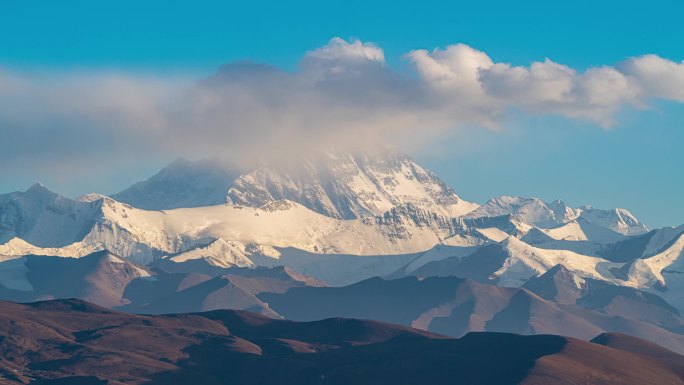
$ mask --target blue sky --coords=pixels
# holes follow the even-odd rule
[[[48,65],[169,68],[197,68],[212,70],[219,65],[236,59],[247,58],[287,67],[294,66],[303,52],[326,43],[332,36],[355,37],[378,43],[393,61],[398,61],[401,54],[416,48],[431,48],[461,42],[490,53],[496,60],[523,64],[546,57],[576,67],[614,63],[629,56],[650,53],[681,60],[683,54],[679,42],[684,34],[681,18],[684,7],[679,1],[649,1],[648,6],[636,1],[594,1],[580,0],[569,3],[542,1],[491,1],[487,2],[443,1],[343,1],[234,2],[228,1],[136,1],[98,2],[73,0],[65,2],[5,1],[0,6],[0,57],[5,65],[44,67]]]
[[[578,1],[561,4],[547,1],[433,2],[324,2],[320,1],[290,2],[148,1],[122,1],[111,3],[84,1],[56,2],[9,1],[0,3],[0,67],[11,73],[64,73],[108,71],[156,76],[211,76],[221,64],[247,59],[295,72],[305,52],[324,46],[335,35],[351,41],[354,37],[382,48],[387,65],[396,73],[411,73],[411,66],[405,55],[412,50],[442,48],[459,42],[486,53],[493,61],[522,66],[547,58],[580,71],[603,65],[612,66],[631,58],[651,53],[679,64],[684,58],[684,23],[680,23],[684,7],[679,1],[623,2]],[[562,198],[574,205],[590,203],[598,207],[626,206],[650,226],[684,224],[684,206],[681,202],[684,131],[684,104],[651,97],[642,107],[624,106],[614,114],[615,123],[607,129],[595,121],[571,118],[562,114],[513,111],[500,120],[495,130],[475,126],[436,136],[431,146],[411,150],[415,158],[432,168],[467,199],[481,201],[500,194]],[[26,161],[6,162],[13,167],[1,169],[0,191],[23,189],[37,179],[70,196],[94,190],[110,194],[151,173],[177,155],[172,152],[145,158],[144,162],[120,162],[120,167],[103,168],[102,173],[86,166],[81,174],[67,176]],[[81,148],[99,140],[95,133]]]

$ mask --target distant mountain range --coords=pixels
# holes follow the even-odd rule
[[[195,312],[226,308],[254,311],[270,317],[309,320],[336,316],[377,319],[456,336],[472,331],[504,331],[525,334],[556,333],[588,339],[602,332],[623,332],[653,341],[684,353],[682,315],[684,311],[684,226],[650,230],[626,209],[573,208],[561,201],[545,202],[540,199],[502,196],[478,205],[464,200],[434,174],[394,150],[381,154],[314,153],[292,162],[238,171],[218,160],[173,162],[158,174],[110,197],[92,193],[76,199],[65,198],[38,183],[25,191],[0,195],[0,299],[24,301],[77,297],[107,307],[142,313]]]
[[[155,316],[132,315],[108,310],[83,301],[71,299],[23,304],[0,302],[0,384],[73,384],[90,385],[113,384],[322,384],[467,384],[490,385],[623,384],[662,385],[681,384],[684,377],[684,357],[649,342],[621,334],[601,334],[589,341],[551,335],[525,336],[497,333],[470,333],[459,339],[453,339],[436,334],[381,322],[338,318],[303,323],[274,319],[243,311],[220,310],[198,314]]]
[[[419,278],[414,276],[392,279],[372,278],[344,287],[328,287],[322,282],[299,274],[287,267],[256,268],[218,267],[200,259],[177,262],[161,261],[145,267],[135,265],[106,251],[101,251],[79,258],[28,256],[0,263],[1,277],[11,288],[0,289],[1,298],[22,302],[59,298],[83,298],[114,309],[143,314],[189,313],[225,309],[249,310],[273,318],[309,321],[333,317],[371,319],[414,327],[456,337],[475,331],[507,332],[521,334],[559,334],[579,338],[589,339],[603,332],[622,332],[658,343],[674,351],[684,353],[684,323],[677,310],[659,296],[632,288],[579,277],[561,265],[555,266],[542,275],[528,280],[523,288],[507,288],[450,275]]]

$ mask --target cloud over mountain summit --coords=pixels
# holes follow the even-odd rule
[[[188,77],[119,72],[32,72],[0,71],[0,134],[3,138],[0,149],[5,158],[0,169],[28,163],[41,167],[100,167],[122,157],[138,157],[170,152],[187,156],[218,154],[250,162],[256,157],[286,155],[303,151],[313,146],[359,147],[372,143],[416,144],[465,125],[495,127],[512,110],[533,114],[549,114],[591,121],[604,128],[615,124],[615,113],[624,108],[645,108],[653,98],[684,102],[684,65],[653,55],[633,57],[613,66],[600,66],[580,70],[546,59],[523,66],[494,61],[484,52],[462,43],[432,50],[417,49],[404,54],[409,70],[395,69],[386,62],[383,49],[372,43],[335,37],[325,46],[306,52],[295,70],[287,71],[268,64],[243,61],[226,64],[211,76],[198,80]]]

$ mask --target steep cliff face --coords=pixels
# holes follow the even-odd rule
[[[285,199],[299,203],[312,210],[327,216],[342,219],[352,219],[380,215],[401,204],[410,204],[447,217],[457,217],[476,209],[478,205],[463,200],[457,195],[433,173],[421,167],[408,157],[392,152],[371,157],[362,155],[319,153],[307,157],[303,160],[290,165],[267,168],[262,167],[237,179],[228,193],[228,202],[239,205],[259,207],[274,201]]]

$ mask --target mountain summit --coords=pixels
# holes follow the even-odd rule
[[[146,210],[160,210],[228,204],[258,208],[283,200],[289,200],[300,204],[318,213],[337,219],[355,219],[380,215],[400,205],[410,204],[445,217],[458,217],[475,209],[480,206],[462,199],[432,172],[421,167],[408,157],[392,150],[379,153],[361,154],[315,151],[300,158],[276,164],[270,163],[242,173],[218,160],[191,161],[181,158],[173,162],[153,176],[111,196],[115,200]]]
[[[215,159],[192,161],[183,158],[179,158],[148,179],[137,183],[122,191],[111,196],[115,200],[140,208],[148,210],[164,210],[185,207],[197,207],[221,204],[226,202],[226,194],[234,179],[239,176],[239,172],[220,161]]]
[[[291,200],[321,214],[338,219],[353,219],[380,215],[402,204],[410,204],[447,217],[458,217],[476,209],[479,205],[463,200],[433,173],[421,167],[408,157],[391,151],[374,156],[331,153],[314,153],[300,161],[280,167],[262,167],[237,179],[228,193],[228,201],[236,205],[258,207],[283,199]]]

